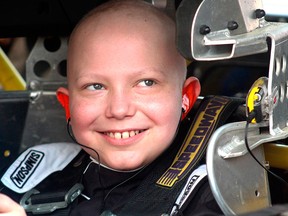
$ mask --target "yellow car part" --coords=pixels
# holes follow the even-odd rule
[[[271,143],[267,143],[265,144],[264,145],[265,159],[268,163],[269,162],[270,167],[276,168],[288,170],[288,146],[283,144]]]
[[[0,84],[2,89],[4,90],[11,91],[16,90],[14,91],[21,90],[25,90],[26,88],[26,83],[23,78],[4,52],[0,46]]]

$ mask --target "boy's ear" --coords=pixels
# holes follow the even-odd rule
[[[185,81],[184,86],[182,93],[182,115],[181,120],[183,120],[192,108],[198,97],[200,93],[201,88],[200,83],[198,79],[194,77],[190,77]]]
[[[67,89],[62,87],[60,87],[56,92],[57,98],[60,103],[63,107],[65,111],[66,117],[66,121],[67,119],[67,122],[70,117],[69,100],[69,93]]]

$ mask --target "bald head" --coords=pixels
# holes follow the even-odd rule
[[[77,25],[71,35],[69,44],[68,61],[68,77],[69,79],[70,67],[69,60],[79,46],[82,46],[83,42],[93,44],[93,40],[97,38],[100,41],[107,41],[109,37],[119,38],[124,35],[127,41],[133,38],[146,41],[146,46],[157,46],[156,50],[164,50],[158,54],[164,59],[163,64],[170,63],[166,66],[175,72],[181,73],[184,81],[186,74],[186,64],[184,59],[177,51],[175,43],[175,21],[163,11],[144,1],[132,0],[121,0],[119,1],[111,1],[97,7],[86,15]],[[126,43],[125,47],[130,43]],[[119,41],[119,46],[121,46]]]
[[[142,0],[112,0],[95,8],[95,9],[89,12],[78,24],[72,33],[76,32],[87,22],[92,25],[90,27],[96,27],[103,22],[108,25],[112,25],[115,20],[117,24],[121,24],[121,21],[125,21],[127,25],[131,22],[136,23],[144,25],[145,23],[149,25],[161,26],[167,30],[174,31],[175,23],[165,12]]]

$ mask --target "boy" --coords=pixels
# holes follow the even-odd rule
[[[82,173],[78,176],[77,181],[83,183],[85,190],[81,193],[86,199],[79,199],[72,204],[67,214],[72,215],[83,215],[118,214],[127,215],[121,211],[134,192],[151,171],[156,164],[167,158],[166,166],[170,165],[169,157],[176,154],[180,146],[175,140],[180,121],[192,107],[200,92],[200,85],[198,80],[193,77],[186,79],[186,66],[185,59],[180,56],[175,45],[175,23],[171,18],[161,11],[142,1],[113,1],[100,6],[85,16],[76,27],[70,37],[67,61],[67,70],[68,88],[59,88],[57,92],[58,97],[65,109],[70,131],[75,140],[91,158],[82,153],[86,159],[81,160],[85,166]],[[206,183],[199,190],[202,196],[196,197],[185,211],[185,215],[194,215],[200,212],[212,213],[220,212]],[[146,212],[128,212],[132,215],[153,215],[154,209]],[[0,211],[9,213],[11,209],[5,207],[0,205]],[[143,197],[144,201],[151,197]]]

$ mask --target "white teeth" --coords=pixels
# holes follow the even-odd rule
[[[115,139],[121,139],[121,133],[117,132],[115,134],[114,133]]]
[[[131,137],[135,136],[135,131],[130,131],[129,136],[130,134],[130,138]]]
[[[116,133],[111,132],[107,132],[106,135],[112,138],[119,139],[124,139],[135,136],[136,135],[140,133],[141,132],[137,130],[138,131],[127,131],[120,133],[122,132],[114,132]]]
[[[111,132],[107,135],[109,136],[113,138],[114,138],[114,134]]]
[[[129,138],[129,132],[123,132],[122,134],[122,138],[125,139],[125,138]]]

